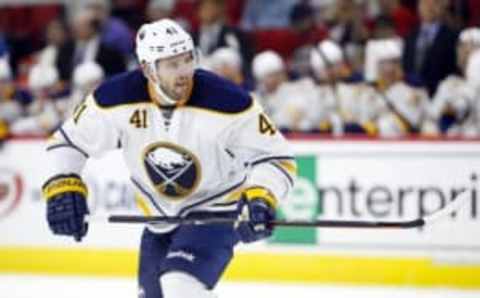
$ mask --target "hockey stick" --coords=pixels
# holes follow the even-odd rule
[[[412,228],[424,226],[425,224],[424,220],[420,219],[415,220],[400,222],[380,222],[358,221],[325,220],[303,221],[297,221],[275,220],[270,222],[271,225],[279,227],[319,227],[342,228]],[[187,217],[188,218],[177,217],[155,216],[140,216],[118,215],[113,215],[108,218],[108,222],[115,223],[162,223],[188,225],[222,224],[234,224],[243,221],[236,218],[229,218],[215,217],[199,219]]]
[[[447,216],[451,213],[459,209],[469,197],[465,195],[454,200],[441,209],[427,216],[412,220],[402,221],[370,221],[340,220],[324,220],[302,221],[275,220],[270,222],[271,225],[279,227],[313,227],[336,228],[379,228],[402,229],[419,228],[433,223]],[[212,217],[197,217],[193,216],[189,217],[165,216],[145,216],[123,215],[113,215],[108,217],[108,222],[113,223],[162,223],[188,225],[221,224],[234,224],[239,222],[249,220],[242,218],[223,217],[212,215]]]

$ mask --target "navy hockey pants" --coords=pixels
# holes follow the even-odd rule
[[[203,283],[210,289],[214,287],[232,258],[233,254],[233,248],[238,241],[238,237],[232,225],[217,225],[201,225],[197,226],[189,225],[181,226],[171,232],[163,234],[156,234],[146,229],[143,232],[141,243],[139,269],[139,288],[141,298],[159,298],[163,297],[161,291],[159,279],[162,274],[169,271],[178,271],[185,272],[195,277]]]

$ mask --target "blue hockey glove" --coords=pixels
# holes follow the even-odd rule
[[[248,243],[269,237],[273,232],[273,226],[269,223],[275,219],[275,210],[276,200],[269,190],[261,187],[253,187],[244,191],[238,205],[238,221],[235,226],[237,232],[242,242]]]
[[[87,188],[79,176],[74,173],[69,175],[59,175],[52,178],[47,181],[42,188],[43,195],[47,202],[47,220],[50,228],[54,234],[73,236],[76,241],[81,241],[82,237],[86,235],[88,228],[88,224],[84,221],[85,215],[89,214],[86,198],[88,194]]]

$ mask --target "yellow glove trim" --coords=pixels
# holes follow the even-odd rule
[[[255,199],[261,199],[265,201],[269,206],[275,209],[276,208],[278,204],[277,200],[273,194],[267,189],[263,187],[259,186],[256,186],[245,189],[243,192],[244,197],[249,201]]]
[[[47,201],[59,194],[67,192],[77,192],[82,194],[86,198],[88,195],[88,190],[86,186],[81,179],[77,178],[60,178],[52,181],[47,185],[43,189],[43,196]]]

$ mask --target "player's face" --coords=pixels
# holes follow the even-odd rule
[[[173,100],[178,101],[187,98],[193,84],[194,64],[194,59],[193,54],[190,52],[168,58],[159,60],[156,64],[157,75],[158,77],[158,82],[163,91]]]
[[[476,48],[474,45],[468,42],[459,42],[457,46],[457,66],[463,71],[465,71],[468,59],[470,55]]]
[[[276,91],[279,86],[287,80],[286,72],[282,71],[278,71],[267,75],[263,78],[262,82],[266,92],[268,93],[272,93]]]
[[[379,64],[378,77],[382,79],[383,80],[393,82],[400,80],[402,78],[402,74],[401,65],[399,60],[393,59],[395,60],[389,60],[381,61]]]

